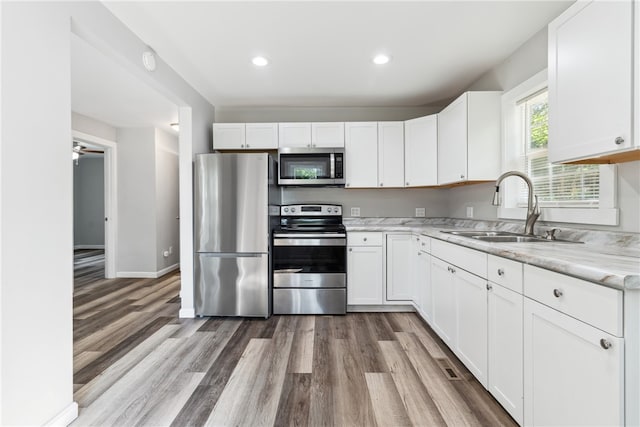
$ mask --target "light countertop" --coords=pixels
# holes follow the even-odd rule
[[[585,243],[544,242],[536,243],[506,243],[486,242],[476,239],[449,234],[441,231],[462,230],[499,230],[520,232],[521,225],[475,221],[437,219],[432,221],[426,220],[388,218],[345,219],[346,231],[410,232],[449,242],[495,255],[565,274],[613,288],[624,290],[640,290],[640,246],[638,242],[639,236],[632,234],[589,232],[577,230],[564,230],[559,238],[567,240],[577,240]]]

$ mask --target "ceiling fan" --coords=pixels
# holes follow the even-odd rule
[[[79,157],[86,154],[104,154],[104,151],[99,149],[90,148],[78,142],[74,141],[72,151],[72,160],[75,161],[76,165],[78,164]]]

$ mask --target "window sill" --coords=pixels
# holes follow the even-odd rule
[[[606,225],[615,226],[619,225],[619,209],[614,208],[596,209],[574,208],[541,208],[541,212],[540,221],[585,224]],[[506,208],[498,207],[497,217],[503,219],[516,219],[525,220],[526,216],[526,208]]]

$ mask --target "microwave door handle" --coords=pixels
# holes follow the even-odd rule
[[[335,155],[334,153],[330,153],[330,177],[331,179],[335,179]]]

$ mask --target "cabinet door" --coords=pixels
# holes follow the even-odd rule
[[[380,122],[378,125],[378,178],[380,187],[404,187],[404,122]]]
[[[457,99],[443,110],[438,116],[438,184],[445,184],[458,182],[466,180],[467,172],[467,94],[464,94]]]
[[[386,240],[386,250],[387,254],[386,261],[386,300],[394,302],[397,301],[403,301],[407,302],[412,300],[413,295],[411,283],[411,260],[412,248],[411,235],[407,234],[388,234]]]
[[[455,312],[456,306],[456,295],[454,281],[454,276],[451,270],[451,266],[445,262],[432,256],[431,259],[431,278],[433,302],[432,327],[436,332],[450,348],[454,348],[456,328],[456,316]]]
[[[582,322],[529,299],[524,299],[524,400],[525,410],[524,421],[526,425],[622,425],[624,421],[623,392],[623,339],[615,337]]]
[[[456,308],[455,313],[457,330],[454,351],[461,360],[485,388],[487,387],[487,338],[488,334],[487,299],[487,279],[480,278],[457,267],[452,266],[456,293]]]
[[[278,137],[279,143],[279,147],[311,147],[311,123],[279,123],[279,133]]]
[[[250,149],[278,149],[278,123],[247,123],[246,125],[245,148]]]
[[[411,270],[410,275],[410,281],[412,300],[416,308],[420,311],[422,304],[422,293],[420,288],[422,280],[420,266],[420,237],[417,235],[411,235],[411,242],[410,267]]]
[[[313,147],[325,147],[329,148],[344,147],[344,122],[327,122],[323,123],[311,123],[311,143]]]
[[[607,1],[577,2],[549,25],[549,150],[549,161],[556,162],[592,157],[602,154],[628,149],[634,146],[631,136],[633,99],[632,94],[632,0],[622,1]]]
[[[418,276],[418,296],[420,313],[426,322],[431,325],[432,323],[432,304],[431,273],[431,258],[429,254],[421,251],[418,254],[417,278]]]
[[[523,425],[523,324],[523,295],[491,282],[488,298],[488,390],[519,424]]]
[[[433,186],[437,185],[437,144],[438,140],[437,115],[434,115],[408,120],[404,122],[405,134],[405,149],[404,154],[405,158],[404,162],[405,170],[405,187],[428,186]]]
[[[369,188],[378,186],[378,129],[377,122],[351,122],[345,124],[345,172],[346,182],[345,187],[350,188]]]
[[[213,125],[213,148],[218,150],[231,149],[245,149],[245,123],[217,123]]]
[[[383,258],[382,247],[369,246],[357,247],[348,248],[347,269],[347,304],[352,305],[378,305],[383,303]]]

